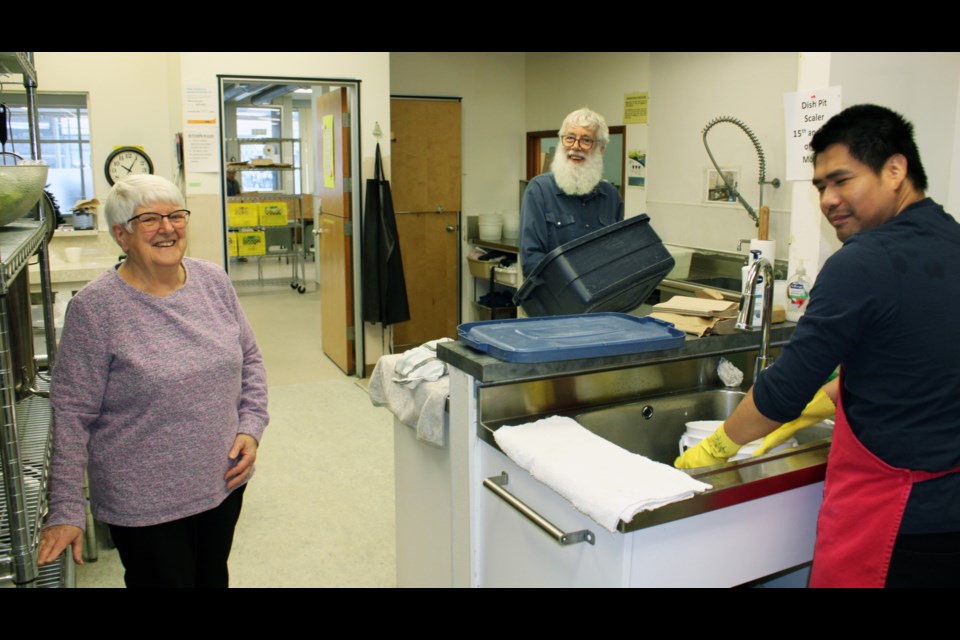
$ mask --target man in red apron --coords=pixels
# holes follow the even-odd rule
[[[813,183],[820,193],[821,210],[845,245],[826,262],[812,291],[808,309],[779,359],[765,371],[732,416],[689,457],[711,455],[721,460],[734,454],[740,445],[769,434],[798,415],[829,373],[840,363],[841,378],[824,389],[837,404],[836,423],[827,470],[810,583],[814,587],[960,586],[960,339],[952,328],[960,314],[960,225],[926,194],[927,180],[914,139],[912,125],[892,110],[872,105],[859,105],[846,109],[826,123],[810,141],[815,154]]]

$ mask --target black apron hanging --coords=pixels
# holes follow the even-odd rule
[[[363,238],[363,319],[367,322],[380,322],[385,326],[409,320],[410,316],[397,228],[390,186],[383,173],[379,142],[376,149],[375,173],[373,178],[367,180]]]

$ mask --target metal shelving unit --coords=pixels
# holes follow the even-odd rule
[[[49,368],[53,368],[56,358],[56,347],[47,242],[52,230],[53,216],[40,205],[39,220],[23,219],[0,228],[0,406],[0,482],[4,500],[0,508],[0,584],[27,588],[45,586],[72,586],[72,574],[65,553],[60,562],[37,570],[35,554],[46,507],[51,441],[51,411],[45,388],[36,389],[34,394],[16,401],[11,334],[8,296],[13,281],[26,267],[33,254],[38,256]],[[0,72],[22,74],[27,97],[32,159],[40,159],[40,150],[35,93],[37,82],[32,53],[0,53]]]
[[[490,275],[482,277],[475,276],[471,279],[473,283],[473,304],[479,320],[509,319],[517,317],[517,306],[493,307],[479,303],[481,287],[478,286],[478,281],[485,282],[484,293],[491,293],[498,286],[516,291],[520,286],[522,282],[509,283],[496,280],[491,270]],[[518,238],[514,244],[504,240],[494,241],[481,240],[479,233],[479,216],[467,216],[468,237],[467,242],[472,245],[489,250],[497,250],[519,256]]]
[[[228,202],[267,202],[284,201],[293,206],[295,215],[294,221],[288,222],[288,226],[252,226],[228,227],[228,232],[285,230],[289,232],[290,244],[287,251],[269,252],[269,245],[264,255],[246,257],[251,258],[256,257],[258,262],[258,279],[234,280],[234,286],[254,285],[287,284],[300,293],[304,293],[306,289],[305,265],[306,261],[306,224],[302,212],[302,201],[300,195],[244,195],[228,197]],[[263,278],[262,261],[266,258],[285,258],[291,259],[291,278]],[[297,243],[298,230],[301,242]]]

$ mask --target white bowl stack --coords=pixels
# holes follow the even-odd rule
[[[499,214],[481,214],[479,217],[479,232],[480,240],[491,242],[500,241],[503,235],[503,217]]]

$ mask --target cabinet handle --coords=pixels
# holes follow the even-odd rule
[[[508,475],[505,471],[501,475],[488,478],[483,481],[483,486],[492,492],[551,537],[562,546],[566,546],[584,542],[595,545],[595,535],[589,530],[583,530],[565,533],[509,492],[504,488],[508,483]]]

